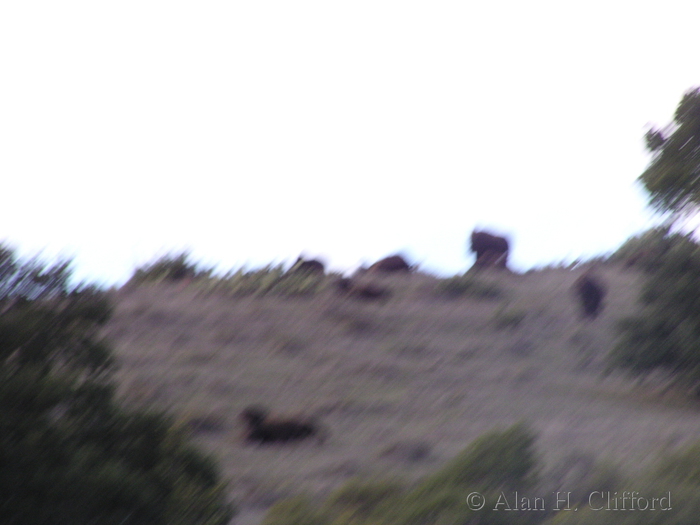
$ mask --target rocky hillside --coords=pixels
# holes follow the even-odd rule
[[[474,277],[480,288],[457,297],[443,292],[447,282],[425,274],[380,277],[365,275],[362,279],[392,292],[387,300],[373,302],[339,294],[327,276],[317,292],[304,296],[239,296],[191,282],[144,284],[113,291],[117,311],[106,330],[121,363],[120,386],[126,401],[167,407],[182,424],[190,427],[199,441],[220,458],[232,492],[242,505],[240,523],[254,522],[272,502],[283,496],[303,492],[322,495],[353,477],[392,476],[414,479],[434,471],[482,433],[525,420],[538,432],[538,446],[552,477],[564,476],[572,457],[610,461],[630,470],[647,465],[661,454],[700,436],[700,411],[691,403],[660,395],[661,379],[635,382],[618,374],[605,374],[605,357],[615,339],[615,321],[633,312],[641,278],[633,271],[606,264],[598,270],[609,286],[605,309],[597,320],[582,321],[570,288],[583,269],[551,268],[520,275],[486,271]],[[303,413],[316,416],[329,433],[328,441],[257,447],[243,442],[244,427],[238,416],[243,408],[253,403],[266,405],[279,414]]]

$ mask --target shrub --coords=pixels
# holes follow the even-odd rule
[[[317,508],[306,499],[296,498],[280,502],[269,512],[264,525],[290,525],[303,524],[330,525],[404,525],[478,523],[484,525],[539,524],[546,516],[537,512],[492,512],[502,490],[528,490],[537,479],[537,462],[534,451],[534,437],[524,425],[516,425],[502,432],[492,432],[481,437],[441,470],[411,489],[396,481],[382,481],[364,482],[353,480],[331,495],[321,507]],[[477,511],[470,510],[466,498],[473,491],[480,491],[486,498],[489,506]]]
[[[646,271],[652,271],[657,268],[661,259],[673,243],[673,236],[670,236],[668,227],[657,227],[644,232],[625,241],[608,259],[611,262],[621,263],[626,266],[639,268]]]
[[[325,282],[325,276],[311,273],[286,272],[281,265],[269,265],[262,268],[251,270],[246,270],[242,268],[228,274],[220,279],[211,279],[207,285],[209,289],[220,290],[234,297],[254,296],[261,297],[269,295],[286,297],[303,296],[313,296],[320,290]]]
[[[215,287],[223,289],[225,292],[237,297],[253,295],[261,296],[270,292],[283,277],[285,272],[281,265],[275,266],[269,265],[259,269],[247,271],[242,268],[228,274],[222,279],[214,283]]]
[[[579,497],[571,499],[572,511],[557,511],[545,525],[607,525],[611,523],[626,525],[695,525],[700,511],[700,499],[697,492],[700,487],[700,442],[681,452],[668,456],[645,472],[635,475],[634,480],[624,480],[607,465],[598,464],[593,468],[591,473],[573,487]],[[611,500],[608,509],[608,494]],[[564,486],[561,490],[571,490]],[[656,510],[651,510],[653,504]]]
[[[287,272],[276,284],[271,293],[281,296],[314,296],[321,288],[322,284],[325,280],[324,276],[312,273],[291,273]]]
[[[641,308],[638,315],[621,320],[618,326],[621,338],[611,353],[612,365],[627,368],[636,373],[642,373],[658,367],[664,368],[674,373],[679,381],[695,382],[700,380],[700,247],[688,236],[676,234],[664,238],[667,249],[647,264],[650,270],[640,298]]]
[[[525,425],[519,424],[502,431],[490,432],[480,437],[454,459],[434,475],[430,476],[407,494],[402,503],[392,511],[390,523],[409,525],[425,523],[469,523],[471,519],[487,525],[537,523],[543,517],[537,512],[498,512],[492,510],[505,491],[524,491],[533,488],[538,476],[538,464],[534,449],[534,436]],[[486,507],[475,512],[468,507],[466,497],[476,490],[485,497]]]
[[[210,276],[213,270],[212,268],[205,269],[190,261],[190,254],[185,252],[174,254],[167,254],[137,269],[134,273],[130,281],[134,283],[169,281],[175,281],[205,277]]]
[[[112,379],[114,363],[109,346],[99,338],[99,332],[109,316],[110,307],[103,293],[91,287],[70,288],[68,284],[69,274],[58,267],[39,268],[35,262],[20,263],[6,250],[0,250],[0,291],[0,475],[0,515],[4,523],[78,525],[89,523],[112,525],[148,524],[223,525],[230,520],[234,510],[226,503],[224,488],[213,461],[192,447],[185,435],[179,432],[165,415],[125,409],[117,403]]]
[[[406,489],[404,485],[397,481],[379,481],[365,482],[356,479],[348,482],[330,496],[323,507],[323,511],[329,514],[334,512],[341,515],[346,519],[369,519],[375,516],[379,517],[388,509],[400,504]]]
[[[680,452],[667,456],[660,461],[655,471],[656,478],[679,483],[689,484],[700,488],[700,442],[697,442]]]
[[[311,501],[304,497],[297,497],[284,499],[274,504],[267,513],[261,525],[328,525],[331,521],[330,517],[315,508]]]
[[[36,259],[22,262],[16,256],[13,250],[8,247],[0,246],[0,300],[28,300],[45,299],[51,297],[65,296],[68,290],[67,284],[70,276],[70,261],[60,261],[53,264],[48,264]]]
[[[537,460],[534,448],[535,436],[524,424],[517,424],[503,431],[496,431],[485,434],[476,440],[439,472],[429,478],[418,488],[418,492],[432,490],[439,487],[450,487],[466,489],[477,487],[484,489],[512,490],[532,487],[537,480]]]

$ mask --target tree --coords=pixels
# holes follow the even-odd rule
[[[663,248],[651,253],[649,260],[643,268],[648,275],[640,298],[641,308],[636,316],[622,320],[619,325],[622,337],[611,355],[614,363],[638,373],[643,373],[660,367],[675,374],[678,379],[696,387],[700,379],[700,292],[700,246],[690,236],[668,233],[655,244]]]
[[[657,210],[670,212],[677,214],[691,210],[696,212],[700,204],[700,88],[695,88],[686,92],[678,106],[672,123],[662,129],[652,128],[646,133],[646,147],[654,155],[648,167],[639,178],[651,197],[651,203]]]
[[[108,320],[111,308],[104,294],[95,288],[69,286],[69,266],[67,262],[45,265],[36,260],[21,263],[10,249],[0,247],[0,513],[2,523],[30,525],[140,524],[224,525],[233,514],[213,460],[191,447],[186,436],[176,429],[165,415],[125,409],[117,403],[113,381],[114,361],[109,345],[99,337],[99,328]]]
[[[620,321],[621,337],[611,356],[614,363],[640,374],[661,367],[672,372],[679,381],[687,381],[695,391],[700,383],[700,245],[689,235],[671,234],[669,227],[650,232],[638,240],[636,249],[633,242],[622,248],[637,250],[631,257],[643,263],[639,266],[648,274],[641,296],[641,308],[637,315]],[[673,122],[664,129],[652,129],[646,134],[647,148],[654,156],[640,179],[650,194],[650,203],[660,211],[670,212],[672,220],[685,213],[693,213],[700,210],[700,88],[694,88],[685,93],[676,111]]]

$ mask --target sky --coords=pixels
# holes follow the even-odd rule
[[[301,253],[324,260],[333,269],[343,271],[399,251],[428,271],[448,275],[466,270],[473,261],[466,242],[474,227],[504,234],[511,239],[511,264],[516,271],[608,252],[656,221],[636,180],[650,161],[642,142],[648,126],[668,124],[684,92],[700,83],[697,34],[698,2],[562,1],[263,1],[23,1],[0,2],[0,240],[27,255],[72,257],[76,277],[104,283],[123,283],[137,267],[166,253],[189,249],[194,259],[224,270],[293,261]]]

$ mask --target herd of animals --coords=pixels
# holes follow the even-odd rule
[[[303,416],[274,417],[269,415],[269,410],[259,405],[246,407],[239,416],[246,426],[246,442],[262,444],[284,443],[312,438],[322,444],[328,432],[314,418]],[[478,270],[489,268],[501,271],[508,271],[509,244],[507,239],[484,231],[473,231],[470,240],[470,249],[477,256],[473,267]],[[588,271],[576,280],[572,289],[580,304],[582,318],[587,319],[595,319],[602,309],[607,286],[592,271]],[[344,277],[338,279],[335,284],[339,293],[359,299],[370,300],[385,300],[391,295],[389,290],[377,284],[359,282],[355,279]],[[392,255],[376,262],[368,268],[359,270],[357,274],[386,274],[409,273],[415,269],[400,255]],[[325,266],[321,261],[299,257],[290,270],[293,273],[325,275]]]

